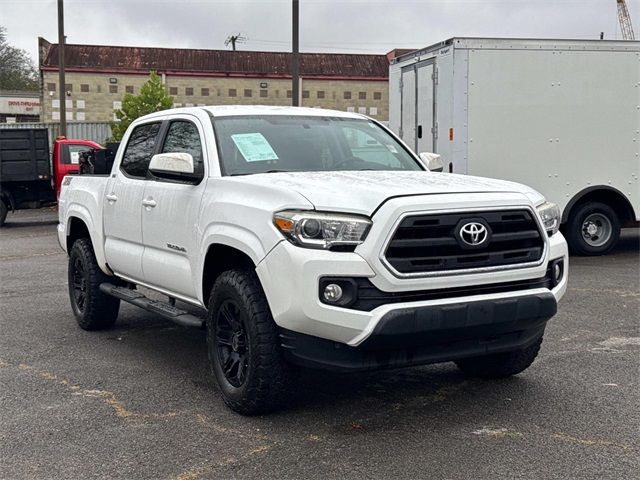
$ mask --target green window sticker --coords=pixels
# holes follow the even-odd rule
[[[272,160],[278,160],[278,157],[269,143],[261,133],[249,133],[245,134],[237,134],[231,135],[231,137],[236,146],[247,162],[265,161]]]

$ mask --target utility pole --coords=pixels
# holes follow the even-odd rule
[[[64,23],[63,0],[57,0],[58,32],[58,49],[59,57],[58,61],[59,65],[59,80],[60,124],[60,135],[66,136],[66,99],[65,76],[65,46]]]
[[[300,106],[299,83],[299,0],[292,0],[292,57],[292,106]]]

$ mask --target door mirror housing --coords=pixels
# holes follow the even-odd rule
[[[427,152],[423,152],[419,154],[419,158],[428,170],[434,172],[443,172],[444,167],[441,155],[435,153]]]
[[[173,152],[171,153],[162,153],[154,155],[151,160],[149,166],[149,170],[152,175],[157,178],[167,180],[185,183],[198,184],[204,175],[195,172],[194,161],[191,154],[184,152]]]

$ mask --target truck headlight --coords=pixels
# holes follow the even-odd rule
[[[355,246],[361,244],[365,239],[372,222],[368,218],[354,215],[300,211],[282,211],[274,214],[273,221],[277,229],[290,241],[296,245],[309,248],[328,249],[338,246]]]
[[[559,229],[561,220],[561,216],[559,207],[554,203],[549,202],[545,202],[538,206],[537,205],[537,210],[542,222],[545,229],[550,236],[556,233]]]

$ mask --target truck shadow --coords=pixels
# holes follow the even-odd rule
[[[619,242],[614,248],[611,253],[636,252],[640,251],[640,228],[635,228],[633,229],[626,229],[622,231]]]
[[[39,221],[30,220],[28,221],[17,221],[9,219],[2,227],[2,230],[7,229],[15,229],[29,227],[49,226],[58,224],[58,220],[48,220],[50,219]]]
[[[286,405],[272,414],[252,417],[250,424],[261,424],[267,429],[289,429],[293,418],[300,420],[302,425],[307,424],[303,419],[309,417],[309,422],[328,422],[332,430],[337,429],[347,434],[380,429],[391,419],[400,424],[415,421],[415,416],[419,411],[423,415],[436,416],[446,410],[453,418],[477,406],[478,402],[488,402],[487,394],[516,398],[523,394],[521,388],[525,380],[517,378],[496,382],[486,382],[469,379],[460,373],[452,362],[420,367],[382,370],[353,374],[342,374],[318,370],[299,369],[297,380]],[[209,368],[206,346],[205,332],[176,326],[169,322],[158,321],[151,315],[138,313],[135,319],[123,319],[115,330],[105,333],[109,339],[123,339],[120,347],[129,350],[131,355],[141,356],[183,385],[182,379],[189,378],[191,387],[182,394],[192,400],[198,398],[195,408],[203,414],[222,420],[229,419],[229,414],[217,391],[217,386]]]

